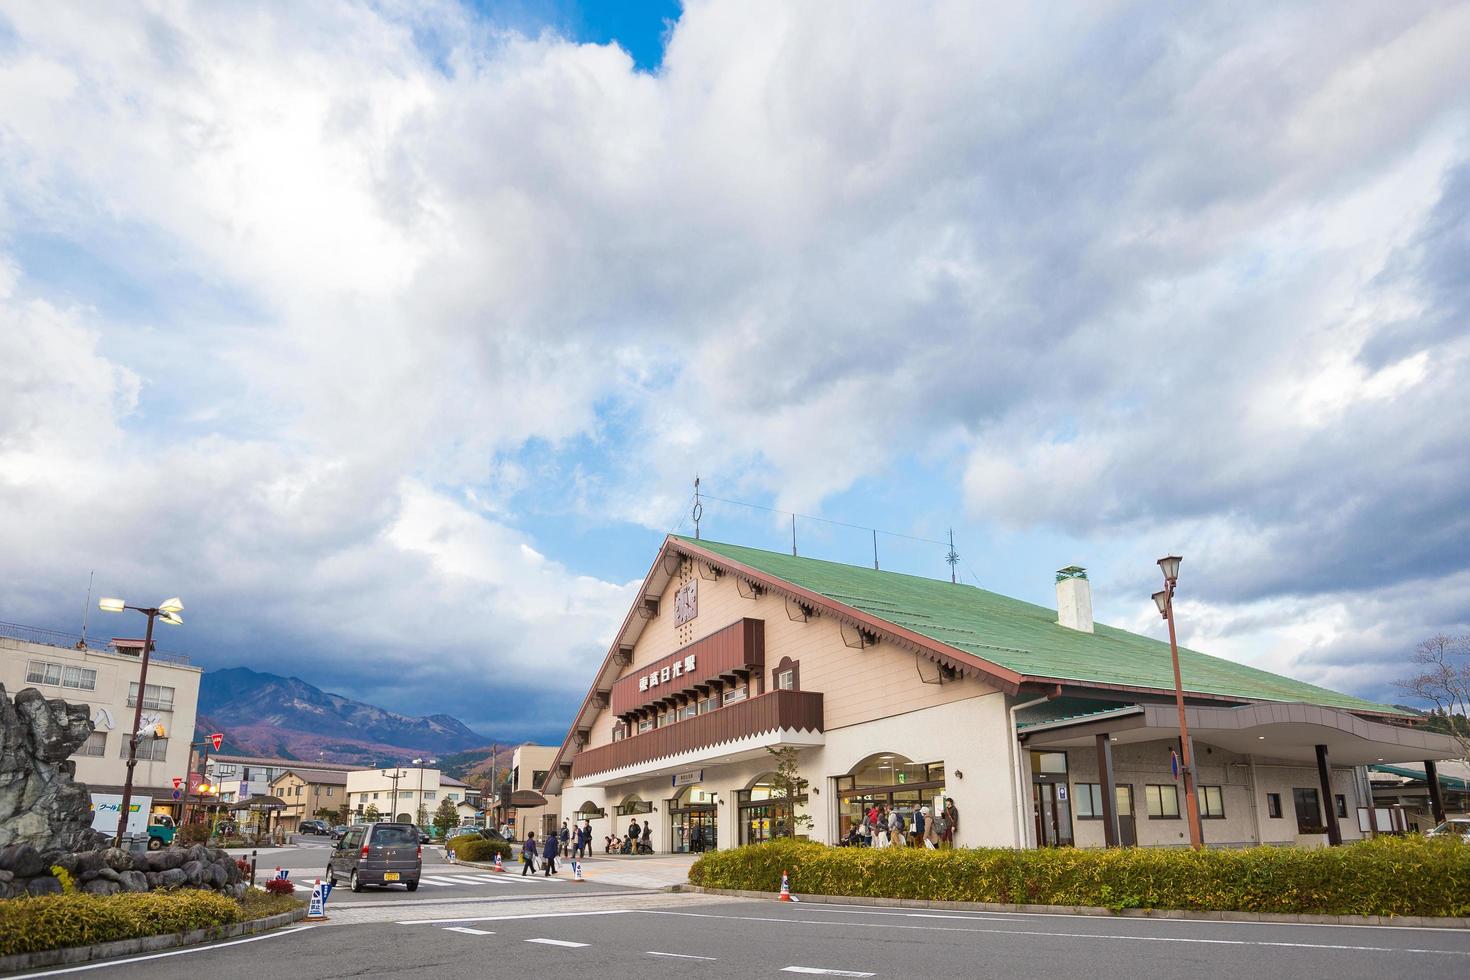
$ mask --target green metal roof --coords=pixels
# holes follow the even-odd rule
[[[1378,764],[1368,767],[1373,771],[1382,772],[1404,778],[1414,779],[1427,784],[1427,777],[1423,766],[1417,769],[1389,764]],[[1438,778],[1442,786],[1454,790],[1462,790],[1470,789],[1470,781],[1456,776],[1439,773]]]
[[[1058,625],[1055,610],[966,585],[680,536],[675,538],[1025,675],[1085,685],[1093,683],[1172,691],[1175,686],[1168,643],[1098,623],[1092,635]],[[1251,700],[1310,704],[1382,715],[1406,715],[1400,710],[1181,647],[1179,651],[1184,691]]]

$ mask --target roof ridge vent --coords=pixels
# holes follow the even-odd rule
[[[1058,625],[1089,634],[1094,632],[1091,587],[1085,568],[1077,565],[1070,565],[1056,571],[1056,581]]]

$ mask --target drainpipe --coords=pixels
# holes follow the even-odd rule
[[[1020,765],[1022,757],[1019,747],[1019,740],[1016,730],[1017,712],[1055,699],[1060,694],[1060,686],[1056,686],[1051,693],[1027,702],[1016,704],[1009,709],[1008,747],[1016,795],[1013,813],[1013,833],[1017,849],[1026,848],[1024,809],[1026,800],[1025,785]]]

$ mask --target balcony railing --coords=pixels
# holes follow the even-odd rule
[[[663,727],[578,753],[572,761],[572,777],[586,777],[778,730],[824,732],[823,697],[819,692],[777,690]]]

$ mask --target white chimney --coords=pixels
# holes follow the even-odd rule
[[[1091,591],[1085,568],[1078,566],[1068,566],[1056,572],[1058,623],[1065,627],[1087,633],[1094,633]]]

